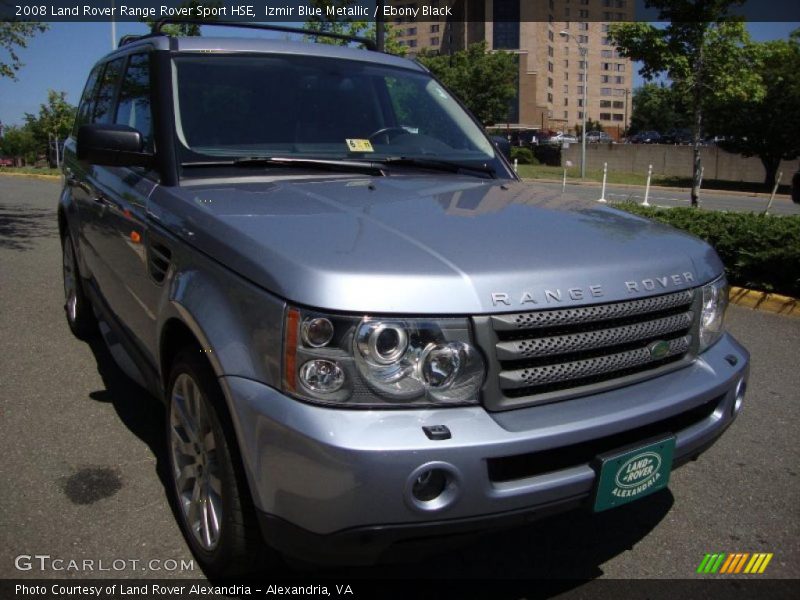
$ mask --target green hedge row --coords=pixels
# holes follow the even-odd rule
[[[725,265],[729,283],[736,286],[777,293],[800,298],[800,216],[774,216],[751,213],[730,213],[689,208],[664,209],[621,203],[614,207],[682,229],[707,241],[714,247]]]

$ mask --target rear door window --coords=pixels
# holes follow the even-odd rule
[[[116,94],[117,86],[121,76],[125,58],[121,57],[107,63],[103,73],[95,100],[92,112],[92,123],[108,124],[113,122],[114,112],[114,105]]]
[[[94,94],[96,89],[99,76],[104,65],[97,65],[91,72],[84,89],[76,116],[75,124],[73,128],[73,136],[76,136],[78,130],[81,126],[90,122],[94,104]]]
[[[116,113],[115,123],[129,126],[139,131],[143,137],[145,151],[153,151],[153,137],[151,112],[149,55],[145,53],[131,55],[120,87],[118,107]]]

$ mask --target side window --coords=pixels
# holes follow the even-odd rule
[[[116,124],[127,125],[139,131],[143,136],[145,150],[153,151],[153,139],[151,111],[149,67],[149,54],[143,53],[132,55],[129,60],[125,75],[120,87],[118,107],[115,120]]]
[[[124,62],[124,56],[107,63],[107,64],[102,76],[92,112],[92,123],[113,123],[113,112],[116,89],[120,78]]]
[[[90,117],[93,107],[94,94],[99,76],[103,66],[102,64],[96,66],[91,72],[84,89],[76,116],[75,122],[72,133],[73,136],[77,136],[77,132],[81,125],[90,123]]]

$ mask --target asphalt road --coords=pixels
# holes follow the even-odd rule
[[[102,343],[86,344],[73,339],[63,318],[60,248],[55,219],[56,183],[0,176],[0,500],[0,577],[199,577],[199,571],[170,571],[171,561],[192,560],[165,494],[165,453],[160,441],[163,415],[160,406],[121,374]],[[800,320],[731,307],[729,329],[753,352],[752,375],[745,411],[718,443],[698,460],[673,473],[670,489],[622,509],[597,515],[568,514],[518,530],[490,535],[432,558],[406,564],[334,571],[339,578],[373,577],[532,578],[540,577],[691,578],[705,552],[774,552],[765,576],[779,578],[800,577],[800,455],[797,432],[800,421]],[[64,571],[16,570],[15,557],[38,554],[67,560],[94,560],[95,571]],[[101,559],[106,567],[121,566],[120,571],[97,572]]]
[[[749,194],[707,190],[701,190],[700,205],[703,209],[739,212],[762,212],[767,208],[769,197]],[[670,208],[690,205],[690,194],[688,189],[682,190],[652,186],[648,196],[648,203],[652,206]],[[634,202],[641,205],[644,201],[645,191],[644,186],[621,186],[608,185],[604,196],[609,203],[624,202]],[[600,184],[585,184],[567,183],[566,190],[570,193],[589,200],[598,200],[601,196],[602,190]],[[775,198],[768,214],[781,215],[800,215],[800,204],[793,203],[788,196],[780,195]],[[561,190],[561,183],[544,182],[537,181],[536,184],[555,190]]]

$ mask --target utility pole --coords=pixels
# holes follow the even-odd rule
[[[582,59],[583,65],[583,101],[581,143],[581,178],[584,179],[586,174],[586,128],[588,107],[587,102],[588,76],[588,48],[583,44],[573,35],[564,29],[559,35],[568,39],[571,38],[577,43]]]
[[[385,52],[385,23],[383,15],[384,0],[376,0],[376,5],[377,11],[375,28],[376,26],[376,42],[377,50],[381,52]]]
[[[117,46],[116,25],[115,19],[113,15],[114,12],[115,2],[114,0],[111,0],[112,15],[110,20],[111,28],[111,44],[112,50],[115,50]]]

